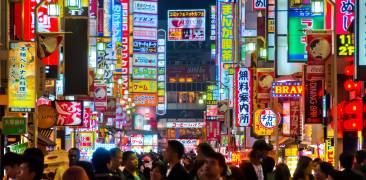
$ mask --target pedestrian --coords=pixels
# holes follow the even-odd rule
[[[199,162],[195,165],[197,165],[197,169],[196,174],[195,174],[192,176],[191,176],[193,180],[204,180],[208,179],[204,176],[204,165],[205,161],[197,161]]]
[[[312,161],[312,159],[306,156],[301,156],[298,161],[297,166],[296,168],[293,176],[293,180],[314,180],[314,178],[312,174],[312,170],[314,169]]]
[[[17,174],[15,179],[18,180],[39,180],[42,178],[44,165],[42,158],[41,160],[39,154],[25,153],[26,154],[21,157],[21,162],[19,168],[18,174]]]
[[[186,155],[185,157],[184,155],[182,162],[185,169],[188,173],[192,170],[193,164],[193,160],[191,159],[192,158]]]
[[[84,161],[80,161],[80,150],[77,148],[70,148],[68,152],[69,163],[69,167],[76,166],[78,166],[84,169],[84,170],[87,174],[89,178],[90,179],[94,179],[94,170],[93,166],[90,162]],[[59,177],[58,172],[56,173],[56,177]],[[63,173],[64,173],[60,168],[60,171],[62,171],[61,175],[61,177]],[[59,168],[56,170],[59,171]]]
[[[261,160],[268,155],[268,152],[272,150],[273,146],[272,145],[265,142],[265,141],[261,139],[255,141],[252,147],[252,149],[249,153],[249,161],[245,161],[239,165],[244,175],[244,178],[250,180],[264,180],[264,174]]]
[[[231,174],[225,179],[230,180],[243,180],[244,178],[244,176],[240,168],[235,166],[230,166],[229,168],[231,172]]]
[[[123,175],[122,170],[121,172],[120,167],[122,164],[122,154],[123,154],[120,148],[112,148],[110,151],[112,162],[112,164],[111,171],[114,176],[118,176],[122,177]]]
[[[354,160],[354,156],[352,153],[348,152],[343,152],[340,156],[339,158],[341,166],[345,169],[344,170],[340,172],[340,178],[344,179],[357,180],[363,180],[364,178],[362,174],[356,171],[352,170],[352,168]]]
[[[280,164],[277,164],[275,169],[274,172],[274,179],[277,180],[290,180],[291,178],[290,170],[289,169],[287,165],[283,163],[278,163]]]
[[[206,155],[206,159],[204,165],[204,175],[207,179],[212,180],[222,180],[226,178],[227,173],[227,169],[228,169],[225,161],[225,157],[220,153],[215,153],[217,152]]]
[[[174,140],[170,140],[166,149],[164,156],[164,160],[168,163],[167,178],[169,180],[187,180],[192,179],[189,175],[185,170],[181,163],[181,160],[184,154],[184,148],[183,144],[178,141]]]
[[[197,156],[192,165],[191,169],[189,173],[192,178],[194,178],[196,176],[198,168],[200,167],[197,167],[201,164],[203,164],[207,155],[215,152],[211,145],[207,143],[200,143],[197,147]]]
[[[134,179],[144,180],[146,179],[140,171],[139,172],[138,165],[138,159],[136,153],[131,151],[127,151],[123,153],[122,159],[122,163],[124,166],[123,175],[123,179],[126,180],[136,180]]]
[[[21,161],[21,155],[11,152],[7,152],[2,158],[2,164],[4,168],[5,174],[6,175],[4,179],[5,180],[11,179],[15,179],[17,174],[19,170],[19,168]]]
[[[111,156],[109,151],[103,148],[97,148],[93,154],[92,157],[92,162],[94,169],[95,174],[94,175],[94,179],[97,180],[104,180],[109,179],[116,176],[113,175],[111,171],[112,163]],[[120,176],[119,179],[122,179]]]
[[[62,180],[89,180],[89,178],[87,174],[83,168],[78,166],[71,166],[73,167],[69,167],[64,173],[62,177]]]
[[[167,168],[165,163],[159,160],[159,161],[154,162],[152,168],[152,170],[150,172],[150,180],[165,180],[166,178],[166,176]]]
[[[267,156],[262,159],[262,165],[264,176],[264,180],[273,180],[274,176],[273,178],[273,172],[275,165],[275,160],[271,157]]]
[[[356,160],[356,164],[355,164],[353,169],[359,172],[361,172],[364,176],[365,178],[366,176],[366,150],[360,150],[356,152],[355,155]]]
[[[334,169],[332,165],[330,163],[326,162],[322,162],[318,164],[315,169],[315,179],[318,180],[325,180],[329,179],[334,171]]]

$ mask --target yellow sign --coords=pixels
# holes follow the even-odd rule
[[[136,93],[134,92],[145,93],[156,93],[157,91],[157,83],[156,81],[140,80],[135,80],[131,82],[130,83],[130,91]]]
[[[35,70],[36,66],[35,59],[35,42],[15,42],[10,44],[9,57],[9,74],[8,83],[9,101],[9,105],[10,111],[21,112],[27,112],[34,111],[36,97],[35,88]]]
[[[328,138],[327,138],[325,142],[325,151],[326,149],[325,157],[325,161],[332,164],[334,167],[334,147],[332,143],[332,139]]]
[[[273,133],[274,129],[270,129],[263,126],[260,122],[260,121],[259,117],[261,113],[263,110],[264,109],[260,109],[256,111],[255,110],[254,117],[254,125],[253,130],[254,128],[254,133],[259,136],[263,136],[270,135]]]

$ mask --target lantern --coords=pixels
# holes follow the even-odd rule
[[[344,83],[344,89],[347,91],[352,91],[354,88],[354,82],[351,80],[346,80]]]
[[[347,76],[353,76],[354,74],[354,66],[352,65],[347,65],[349,66],[345,66],[344,70],[344,74]]]

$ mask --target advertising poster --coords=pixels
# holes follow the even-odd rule
[[[168,40],[171,41],[205,41],[205,25],[206,27],[205,18],[206,14],[205,9],[192,9],[190,10],[169,10],[168,13]]]
[[[336,15],[335,19],[336,17],[337,22],[335,26],[336,30],[336,34],[349,34],[348,29],[355,17],[355,0],[337,0],[336,2],[335,0],[336,8],[335,6]]]
[[[233,50],[234,44],[234,40],[233,42],[234,36],[234,29],[233,31],[234,26],[233,21],[234,23],[233,16],[233,12],[234,8],[232,3],[226,3],[220,2],[220,4],[219,8],[220,14],[219,18],[220,18],[219,24],[220,32],[219,30],[220,37],[219,35],[220,56],[221,62],[228,63],[233,61],[234,49]]]
[[[10,111],[19,112],[30,112],[34,111],[36,95],[35,89],[36,85],[36,77],[35,70],[36,66],[35,57],[35,42],[18,42],[16,43],[11,43],[10,45],[8,65],[8,98],[9,103],[8,106]]]
[[[288,46],[289,44],[288,53],[288,62],[306,62],[308,57],[306,50],[307,43],[306,38],[306,30],[320,30],[324,28],[324,19],[323,14],[316,15],[311,13],[312,12],[310,6],[305,8],[293,8],[289,9],[288,14]]]
[[[207,121],[206,124],[206,132],[207,140],[218,140],[219,142],[220,136],[220,122],[218,121]]]
[[[215,120],[219,119],[218,118],[217,116],[218,110],[218,106],[216,105],[205,105],[207,106],[206,111],[206,119],[210,121]]]
[[[3,117],[2,120],[2,133],[5,135],[19,135],[27,133],[26,128],[27,127],[26,118],[22,117]]]
[[[133,93],[132,96],[132,100],[135,104],[137,106],[156,106],[157,104],[157,95],[155,94],[139,93]]]
[[[94,145],[94,132],[90,131],[83,131],[78,133],[79,138],[79,142],[78,142],[80,150],[81,149],[87,148],[88,149],[92,149]]]
[[[274,69],[272,68],[257,68],[256,72],[257,82],[257,99],[260,100],[268,100],[270,97],[271,90],[273,81],[275,76]]]
[[[152,106],[148,107],[142,106],[137,106],[136,109],[135,113],[133,115],[133,121],[134,129],[141,130],[146,130],[150,131],[151,130],[156,129],[157,125],[156,116],[156,107]]]
[[[133,67],[133,71],[132,71],[133,73],[132,74],[134,79],[141,79],[152,80],[156,79],[157,75],[157,70],[156,68],[146,67]]]
[[[140,14],[134,13],[133,18],[133,23],[134,27],[157,27],[158,21],[158,17],[157,15],[147,14]]]
[[[157,14],[158,12],[158,7],[157,2],[147,1],[134,1],[134,4],[133,9],[134,13],[142,13],[153,14]]]
[[[318,31],[319,32],[314,32],[308,33],[307,38],[308,65],[324,65],[324,61],[329,58],[332,53],[332,36],[331,32],[324,31],[320,32]]]
[[[116,112],[117,108],[116,107],[117,103],[117,99],[114,97],[108,97],[107,100],[107,106],[106,110],[104,114],[105,121],[103,122],[109,122],[105,120],[109,119],[107,118],[115,119],[116,117]]]
[[[155,28],[148,28],[138,27],[134,27],[133,32],[133,39],[136,40],[134,39],[147,40],[157,40],[157,29]]]
[[[252,96],[252,86],[253,88],[252,81],[252,71],[248,68],[236,68],[236,88],[237,86],[236,93],[236,98],[235,96],[236,102],[235,101],[236,107],[236,121],[237,119],[236,126],[239,127],[246,127],[251,125],[252,121],[252,111],[253,107]]]
[[[157,54],[139,54],[135,53],[134,55],[133,53],[133,65],[135,66],[139,66],[156,67],[157,65]]]
[[[273,128],[267,128],[261,124],[261,120],[260,118],[261,114],[264,110],[262,109],[258,109],[260,110],[255,111],[254,115],[253,119],[254,117],[253,123],[254,127],[253,128],[255,134],[259,136],[268,136],[272,135],[273,131],[274,132]]]
[[[307,104],[307,106],[305,106],[305,123],[322,123],[323,121],[323,97],[324,93],[323,80],[315,80],[311,81],[307,80],[305,82],[305,104]]]
[[[101,112],[105,112],[105,111],[107,107],[107,86],[104,84],[94,84],[94,96],[95,108],[96,110]]]
[[[139,40],[134,40],[133,43],[133,52],[136,53],[156,53],[157,51],[157,42],[155,41]]]
[[[56,110],[58,115],[57,123],[55,124],[58,126],[78,126],[82,125],[83,113],[83,105],[82,101],[55,101]]]
[[[218,109],[217,116],[219,121],[225,121],[226,119],[226,113],[228,112],[229,108],[228,101],[218,101],[218,105],[217,103],[218,108],[217,111]]]
[[[156,81],[140,80],[135,80],[130,83],[130,91],[133,93],[156,93],[157,91],[157,83]]]

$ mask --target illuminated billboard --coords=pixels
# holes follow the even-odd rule
[[[8,62],[9,66],[8,73],[8,89],[9,105],[10,111],[21,112],[29,112],[34,111],[36,96],[35,88],[36,86],[36,75],[35,46],[35,42],[15,42],[11,43],[10,42],[9,58]]]
[[[190,10],[169,10],[168,13],[168,40],[171,41],[205,41],[205,19],[206,13],[204,9],[192,9]]]
[[[133,65],[136,66],[141,66],[156,67],[157,65],[157,54],[139,54],[135,53],[134,55],[133,53]]]
[[[156,68],[146,67],[133,67],[132,71],[132,75],[133,79],[146,79],[155,80],[157,76],[157,70]]]
[[[236,80],[236,98],[235,96],[236,102],[235,101],[236,107],[236,126],[239,127],[246,127],[251,125],[252,121],[253,102],[252,98],[253,90],[252,74],[252,70],[248,68],[236,68],[236,72],[235,76]]]
[[[130,83],[130,89],[132,92],[132,93],[136,92],[141,93],[156,93],[157,91],[157,82],[155,81],[139,80],[135,80],[131,82]]]
[[[157,40],[157,29],[155,28],[148,28],[138,27],[134,27],[133,32],[133,37],[134,39],[147,40]]]
[[[228,63],[228,62],[232,62],[234,57],[234,49],[233,51],[234,43],[234,33],[233,29],[234,27],[233,12],[234,8],[232,3],[223,3],[221,2],[219,7],[220,13],[219,30],[219,34],[220,34],[219,38],[219,42],[220,50],[219,55],[221,59],[221,62]]]
[[[133,5],[134,10],[133,8],[134,13],[143,13],[152,14],[156,14],[158,13],[158,9],[157,2],[147,1],[134,1],[134,7]]]
[[[133,25],[136,27],[157,27],[158,21],[158,17],[157,15],[147,14],[139,14],[135,13],[133,16]]]
[[[289,81],[285,82],[273,82],[272,87],[272,97],[298,97],[302,96],[303,91],[303,87],[301,82],[299,81]]]

